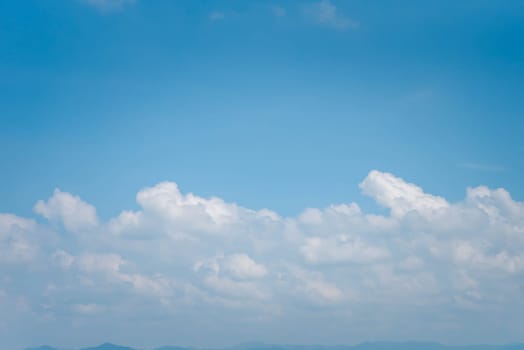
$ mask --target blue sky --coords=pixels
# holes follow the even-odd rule
[[[187,316],[225,314],[221,333],[202,320],[198,328],[211,335],[204,341],[195,327],[172,339],[166,327],[152,333],[161,341],[201,345],[226,344],[248,340],[299,342],[304,329],[318,329],[326,318],[351,326],[368,310],[386,314],[384,324],[374,332],[358,329],[349,335],[335,328],[318,337],[305,337],[304,342],[350,343],[361,340],[418,338],[472,343],[480,329],[486,342],[515,341],[522,329],[508,326],[501,332],[477,316],[513,318],[509,304],[490,298],[497,294],[522,307],[522,258],[516,249],[522,242],[523,220],[524,88],[524,4],[520,1],[457,0],[449,1],[306,1],[31,0],[0,2],[0,120],[1,202],[0,269],[6,277],[0,283],[0,310],[12,310],[13,318],[0,323],[10,345],[25,346],[24,330],[28,309],[43,327],[34,342],[85,343],[92,334],[71,330],[71,340],[60,339],[58,329],[79,324],[104,338],[96,318],[113,307],[121,311],[139,300],[141,282],[160,292],[148,300],[152,307],[132,314],[138,325],[179,324],[178,314],[160,313],[157,302],[182,308]],[[412,297],[422,304],[431,296],[443,304],[431,303],[416,314],[393,285],[434,286]],[[410,334],[398,328],[396,315],[411,326],[436,310],[443,310],[440,319]],[[392,293],[356,302],[375,281]],[[234,328],[269,304],[270,310],[241,331]],[[116,340],[126,341],[127,324],[114,316]],[[187,252],[178,260],[158,252],[171,244]],[[294,304],[293,292],[301,282],[310,293]],[[390,297],[400,308],[393,311],[380,303]],[[469,271],[462,263],[485,267],[488,272]],[[148,347],[152,341],[131,336],[130,341]],[[248,299],[230,293],[230,287],[253,295]],[[445,278],[446,274],[463,280],[463,289]],[[181,289],[192,295],[189,302],[177,300]],[[23,300],[23,311],[10,309],[14,300]],[[499,268],[509,274],[495,278],[491,270]],[[159,259],[147,264],[147,256],[159,253]],[[443,225],[465,215],[464,223]],[[397,234],[410,242],[401,244],[391,236]],[[352,292],[347,275],[358,280]],[[358,220],[349,208],[358,203]],[[120,293],[129,299],[112,304]],[[458,251],[452,257],[435,251]],[[81,288],[86,280],[98,288]],[[91,262],[106,261],[106,270]],[[489,305],[479,312],[475,303]],[[265,234],[280,237],[267,242]],[[83,297],[71,297],[79,288]],[[362,325],[377,324],[366,318]],[[50,298],[48,288],[59,294]],[[458,326],[473,319],[472,326]],[[343,202],[348,208],[331,207]],[[283,328],[289,335],[273,332]]]
[[[272,3],[244,1],[215,2],[124,1],[121,8],[94,7],[80,1],[29,1],[2,3],[1,50],[2,157],[6,165],[1,186],[2,210],[26,211],[34,201],[58,186],[97,202],[104,217],[134,202],[132,193],[144,185],[171,179],[196,192],[218,195],[251,207],[270,207],[287,214],[297,213],[306,206],[325,205],[358,196],[354,184],[371,169],[383,169],[408,177],[434,193],[461,198],[466,186],[481,184],[503,186],[522,199],[524,192],[520,183],[523,124],[521,120],[523,91],[522,5],[517,1],[493,1],[385,2],[378,5],[357,1],[336,3],[338,16],[356,23],[356,27],[337,28],[308,17],[301,2]],[[274,16],[274,7],[283,8],[284,16]],[[214,13],[224,13],[219,20],[209,18]]]

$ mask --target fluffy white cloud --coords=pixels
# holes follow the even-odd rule
[[[360,187],[366,195],[371,196],[378,203],[391,210],[392,217],[401,217],[412,211],[415,211],[422,215],[430,215],[441,209],[450,207],[446,200],[440,197],[424,193],[422,188],[410,183],[405,182],[404,180],[388,173],[384,173],[377,171],[371,171],[365,179],[360,185]]]
[[[218,292],[227,295],[235,297],[266,299],[269,297],[266,287],[255,281],[267,275],[267,270],[265,266],[257,263],[246,254],[233,254],[226,256],[222,255],[209,259],[197,261],[194,266],[195,271],[202,274],[203,278],[204,284]]]
[[[383,247],[370,245],[362,241],[358,238],[354,239],[346,235],[341,235],[331,238],[326,238],[316,237],[306,239],[305,245],[301,246],[301,251],[306,260],[312,263],[342,263],[346,262],[363,263],[369,263],[389,257],[389,251]]]
[[[99,222],[95,208],[74,195],[58,190],[47,201],[38,201],[33,210],[52,222],[60,222],[64,227],[46,223],[38,226],[33,219],[0,213],[0,291],[10,303],[18,299],[25,315],[33,320],[50,320],[67,325],[69,321],[85,322],[107,312],[124,323],[130,318],[142,323],[151,316],[172,320],[182,317],[220,317],[226,323],[241,319],[254,332],[273,322],[285,322],[286,315],[302,315],[311,322],[321,324],[325,317],[349,324],[364,322],[371,328],[374,323],[363,315],[371,309],[389,322],[388,335],[396,331],[395,318],[402,314],[406,322],[419,326],[415,315],[425,311],[433,317],[426,323],[428,332],[453,317],[460,331],[472,326],[468,315],[475,314],[476,329],[487,329],[490,312],[494,310],[510,322],[515,317],[513,310],[524,307],[522,280],[524,273],[524,203],[513,200],[507,190],[482,187],[468,188],[464,200],[452,203],[441,197],[426,193],[419,187],[389,173],[373,171],[360,183],[361,191],[391,211],[388,215],[368,215],[355,203],[331,205],[326,208],[308,208],[295,217],[283,217],[268,209],[251,210],[215,197],[208,198],[181,192],[175,183],[165,182],[140,190],[136,198],[139,208],[134,211],[125,210],[105,222]],[[516,334],[524,329],[513,325]]]
[[[163,182],[153,187],[145,189],[139,192],[137,196],[137,201],[145,210],[167,219],[172,222],[186,224],[189,226],[201,226],[203,228],[212,228],[237,222],[242,209],[233,204],[226,203],[222,200],[218,198],[211,198],[207,199],[196,196],[191,193],[185,195],[181,194],[176,183],[168,182]]]
[[[225,259],[224,266],[226,270],[235,278],[240,279],[254,279],[264,277],[267,273],[267,269],[262,265],[257,263],[253,260],[246,254],[232,254]]]
[[[74,196],[69,193],[60,191],[59,189],[55,189],[53,196],[46,201],[39,200],[34,207],[34,211],[49,220],[62,222],[65,228],[72,232],[77,232],[85,229],[89,229],[98,226],[98,220],[95,207],[81,200],[79,196]]]
[[[326,281],[321,273],[309,271],[298,267],[292,267],[289,270],[289,274],[291,279],[289,286],[293,293],[298,296],[302,295],[308,298],[313,304],[333,303],[337,303],[343,300],[344,296],[344,292],[333,283]]]
[[[472,243],[464,241],[458,241],[453,247],[453,257],[456,263],[466,265],[471,269],[478,269],[482,270],[491,269],[497,269],[505,271],[509,273],[516,273],[522,271],[524,268],[524,254],[511,254],[504,250],[492,254],[488,254],[483,251],[482,247],[475,247]]]
[[[38,252],[38,245],[31,239],[30,235],[34,230],[36,225],[33,220],[26,219],[10,214],[0,214],[0,263],[4,262],[11,263],[26,263],[35,259]]]
[[[111,276],[116,276],[120,271],[120,269],[124,262],[121,256],[117,254],[94,254],[85,254],[80,256],[75,259],[76,264],[81,271],[89,273],[100,273],[107,274]]]

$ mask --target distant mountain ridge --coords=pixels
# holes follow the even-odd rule
[[[199,348],[175,346],[160,346],[151,350],[524,350],[524,343],[496,345],[446,345],[434,342],[366,342],[355,345],[285,345],[279,344],[249,343],[241,344],[229,347],[215,348]],[[109,343],[105,343],[97,346],[78,349],[81,350],[144,350],[125,346]],[[59,350],[61,349],[43,345],[43,346],[24,349],[27,350]]]
[[[44,345],[41,346],[29,348],[25,349],[28,350],[59,350],[55,348],[50,346]]]
[[[132,348],[127,346],[116,345],[111,343],[105,343],[98,346],[85,348],[81,349],[82,350],[136,350]]]

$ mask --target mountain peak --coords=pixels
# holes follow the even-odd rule
[[[133,348],[125,346],[118,345],[107,342],[100,345],[94,347],[90,347],[82,349],[83,350],[134,350]]]

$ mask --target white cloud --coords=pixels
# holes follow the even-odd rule
[[[49,220],[62,222],[65,228],[70,231],[76,232],[95,227],[98,225],[98,219],[96,213],[96,209],[91,205],[81,200],[79,196],[74,196],[66,192],[63,192],[56,188],[52,197],[47,200],[47,202],[41,200],[36,203],[34,207],[34,211]]]
[[[29,230],[34,229],[35,225],[34,221],[28,219],[22,218],[12,214],[6,214],[0,213],[0,234],[5,235],[9,232],[18,230],[25,231]]]
[[[75,261],[75,257],[64,251],[60,249],[58,250],[52,254],[52,259],[57,265],[63,269],[68,269],[72,266]]]
[[[301,251],[307,261],[313,263],[342,263],[346,262],[361,263],[367,263],[387,258],[390,254],[386,248],[371,245],[364,242],[359,238],[352,238],[346,235],[341,235],[331,238],[326,238],[316,237],[306,239],[305,245],[301,246]]]
[[[514,310],[524,307],[522,280],[524,267],[524,204],[513,199],[505,189],[467,188],[464,200],[455,202],[424,192],[422,188],[389,173],[373,170],[360,183],[361,191],[391,211],[386,215],[369,215],[357,204],[352,202],[305,210],[297,216],[283,217],[268,209],[254,210],[214,197],[209,198],[182,192],[174,182],[165,182],[140,190],[136,198],[139,208],[133,211],[125,210],[105,222],[99,222],[94,207],[71,194],[57,190],[49,200],[36,202],[35,212],[54,222],[63,222],[63,229],[48,223],[37,225],[33,219],[0,213],[0,289],[11,303],[19,297],[24,308],[21,318],[44,320],[52,317],[65,328],[72,319],[87,322],[101,312],[124,323],[129,317],[140,323],[152,317],[200,319],[220,317],[227,325],[244,319],[254,335],[267,322],[285,322],[286,316],[300,314],[312,324],[331,319],[346,324],[362,324],[373,330],[373,321],[361,316],[371,309],[385,320],[392,335],[397,329],[395,318],[402,313],[405,323],[431,330],[452,315],[463,332],[488,327],[489,309],[511,322]],[[416,314],[431,313],[432,319],[421,326]],[[470,320],[462,310],[475,314],[475,329]],[[524,326],[513,327],[516,335],[524,332]],[[256,323],[246,315],[263,315]],[[418,310],[410,316],[405,313],[414,308]]]
[[[319,273],[311,272],[304,269],[295,267],[290,269],[290,273],[296,280],[296,294],[305,294],[314,304],[331,303],[338,303],[344,298],[344,294],[342,290],[338,288],[335,284],[325,281],[324,277]]]
[[[172,222],[183,223],[189,226],[211,229],[236,222],[240,213],[241,209],[234,204],[225,203],[222,199],[213,197],[208,199],[196,196],[191,193],[185,195],[181,194],[176,183],[170,182],[163,182],[153,187],[144,189],[138,193],[137,198],[138,203],[144,210],[155,214]]]
[[[11,214],[0,214],[0,263],[27,263],[35,259],[39,249],[37,244],[31,237],[31,235],[34,231],[36,226],[34,221],[16,216]]]
[[[264,277],[267,273],[267,269],[262,265],[257,263],[253,260],[246,254],[232,254],[225,259],[224,264],[225,269],[235,278],[240,279],[254,279]]]
[[[120,271],[120,269],[124,262],[121,256],[117,254],[105,254],[92,253],[88,254],[84,254],[74,259],[80,271],[91,273],[99,273],[106,274],[110,276],[116,276]]]
[[[514,227],[518,232],[523,233],[524,231],[521,230],[524,225],[524,204],[519,202],[515,202],[507,191],[503,189],[499,189],[491,190],[483,185],[475,188],[468,188],[466,201],[467,200],[468,204],[472,205],[484,211],[492,222],[501,224],[506,223],[514,226]]]
[[[504,250],[498,252],[490,255],[490,254],[485,253],[481,247],[475,247],[473,243],[462,241],[458,241],[453,246],[453,258],[458,264],[467,265],[473,270],[478,269],[482,270],[489,269],[497,269],[505,271],[509,273],[516,273],[522,271],[524,268],[524,254],[520,254],[518,253],[513,255]]]
[[[235,203],[228,203],[217,197],[205,198],[197,196],[191,193],[185,194],[181,193],[176,183],[172,182],[164,182],[142,190],[137,195],[137,202],[142,209],[136,212],[124,211],[108,223],[109,230],[113,233],[131,237],[144,237],[148,238],[166,236],[179,240],[199,240],[202,236],[215,235],[238,235],[241,226],[246,225],[245,230],[253,230],[254,225],[269,225],[280,221],[280,217],[275,213],[266,209],[256,211],[237,206]]]
[[[321,25],[343,30],[357,27],[357,23],[342,14],[338,11],[337,7],[328,0],[321,0],[321,1],[309,4],[304,7],[304,11],[307,16],[314,22]]]
[[[268,293],[262,285],[258,284],[256,280],[266,276],[267,270],[265,266],[257,263],[246,254],[233,254],[225,256],[220,255],[210,259],[199,260],[194,265],[194,270],[198,273],[202,273],[204,284],[220,293],[236,297],[242,297],[264,299],[268,299]]]
[[[424,193],[422,188],[407,182],[389,173],[385,173],[377,171],[371,171],[360,185],[364,193],[370,196],[380,204],[391,210],[392,217],[401,217],[412,211],[415,211],[422,215],[430,215],[441,209],[449,208],[449,204],[444,198]]]

